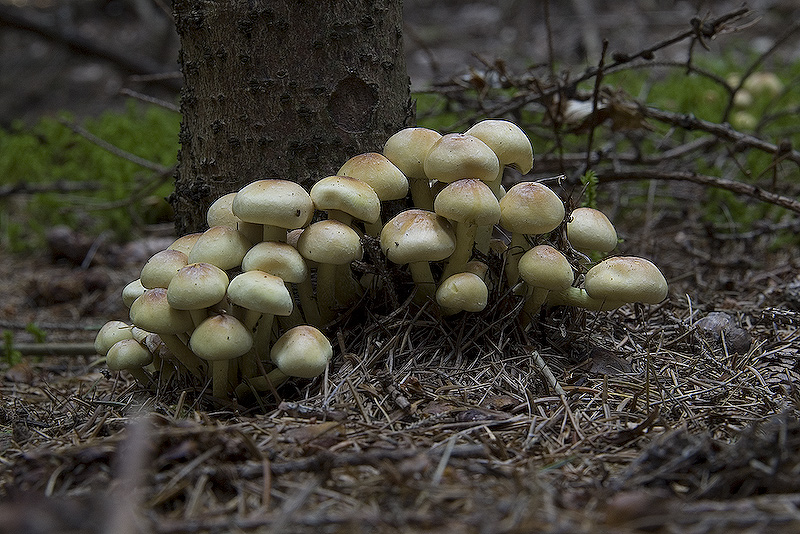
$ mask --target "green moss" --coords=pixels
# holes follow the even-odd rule
[[[101,148],[75,133],[57,118],[42,118],[31,128],[18,123],[7,130],[0,130],[0,187],[19,184],[30,186],[63,183],[91,185],[92,189],[79,191],[17,194],[0,199],[0,245],[13,251],[26,251],[42,244],[45,230],[53,225],[66,225],[91,234],[111,231],[121,239],[135,235],[144,224],[159,222],[170,215],[164,198],[172,189],[171,172],[159,179],[157,174]],[[179,114],[155,107],[143,106],[131,101],[122,112],[106,112],[81,124],[87,131],[124,151],[168,168],[175,164],[178,150]],[[149,183],[153,184],[150,188],[142,187]]]

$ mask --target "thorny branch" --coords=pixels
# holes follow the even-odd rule
[[[468,94],[455,92],[450,84],[439,89],[450,99],[461,99],[465,109],[482,109],[480,113],[459,121],[454,127],[473,122],[481,115],[492,116],[519,115],[523,110],[541,114],[546,129],[543,135],[551,137],[554,144],[551,150],[537,155],[536,172],[567,173],[570,183],[577,183],[577,178],[589,169],[595,169],[601,181],[636,180],[675,180],[690,181],[704,186],[723,189],[800,213],[800,201],[769,190],[755,181],[762,175],[772,174],[771,188],[776,185],[777,165],[782,162],[800,165],[800,152],[787,140],[770,141],[760,134],[739,131],[727,122],[734,96],[742,87],[745,80],[781,45],[800,30],[800,23],[793,24],[777,38],[773,46],[749,65],[739,81],[731,82],[694,64],[693,52],[695,43],[707,49],[706,42],[722,34],[735,32],[754,23],[753,12],[743,7],[712,19],[692,18],[689,28],[635,53],[609,53],[611,61],[605,61],[605,52],[596,66],[590,66],[577,76],[566,74],[557,76],[550,67],[540,75],[534,70],[516,78],[504,71],[505,86],[517,89],[515,96],[493,100],[483,95],[481,106],[470,106]],[[658,68],[683,68],[686,73],[706,77],[726,89],[728,104],[718,123],[691,115],[660,109],[603,86],[603,76],[626,69]],[[733,161],[730,155],[754,150],[773,155],[773,162],[764,173],[755,172],[742,181],[708,175],[695,171],[698,159],[707,158],[712,150],[724,150],[723,160]],[[659,153],[640,153],[637,141],[657,130],[656,123],[669,129],[664,139],[653,138],[654,144],[665,146]],[[656,54],[664,49],[688,41],[689,45],[686,63],[657,60]],[[589,141],[583,152],[568,153],[564,145],[564,136],[570,133],[584,134]],[[568,117],[567,106],[570,101],[586,104],[587,114],[576,124],[573,117]],[[598,146],[599,128],[608,122],[618,135]],[[671,139],[680,139],[674,132],[705,132],[709,135],[672,144]],[[622,152],[615,139],[634,139],[634,149]],[[593,91],[581,91],[580,85],[594,79]],[[764,116],[762,122],[780,117],[779,112]],[[729,175],[747,171],[738,166]],[[620,164],[631,165],[624,170]]]

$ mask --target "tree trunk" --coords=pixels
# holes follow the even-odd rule
[[[205,228],[205,209],[220,196],[260,178],[287,178],[309,188],[316,180],[335,173],[348,158],[360,153],[380,150],[388,137],[414,120],[402,44],[402,0],[174,0],[174,11],[181,47],[180,61],[184,79],[181,101],[183,117],[175,191],[170,200],[176,214],[176,229],[180,235]]]

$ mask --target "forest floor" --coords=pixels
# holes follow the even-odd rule
[[[253,405],[214,405],[201,388],[170,387],[152,394],[124,376],[111,376],[86,347],[105,320],[128,318],[118,294],[150,255],[172,239],[159,228],[147,239],[119,246],[70,232],[53,232],[49,250],[23,257],[0,254],[0,329],[13,335],[14,346],[24,353],[19,364],[3,366],[0,390],[0,534],[77,533],[333,532],[792,533],[800,531],[800,335],[800,260],[795,249],[775,247],[768,231],[737,240],[722,240],[704,226],[699,208],[686,193],[682,210],[650,213],[639,221],[615,220],[623,241],[619,252],[652,258],[670,280],[670,297],[658,306],[627,306],[613,312],[552,311],[524,334],[499,304],[480,317],[457,316],[444,321],[427,311],[407,307],[371,314],[356,313],[339,325],[335,358],[325,378],[294,382]],[[536,365],[537,354],[551,367],[565,394],[559,397]],[[74,346],[77,355],[41,354],[40,329],[55,353]]]
[[[666,213],[648,224],[619,225],[622,253],[643,253],[657,263],[670,281],[670,296],[663,304],[604,312],[551,311],[525,335],[499,299],[484,313],[441,320],[432,313],[407,307],[353,315],[336,329],[336,356],[325,378],[290,384],[252,404],[215,405],[202,388],[171,385],[153,394],[122,376],[111,376],[85,346],[105,320],[128,318],[118,288],[135,278],[145,259],[166,242],[154,237],[124,246],[100,245],[89,268],[79,266],[93,240],[57,232],[69,245],[36,256],[0,258],[0,325],[26,354],[18,365],[4,367],[0,411],[0,532],[23,534],[63,532],[146,532],[167,533],[278,531],[301,532],[796,532],[800,525],[800,421],[798,417],[800,285],[796,252],[771,249],[765,238],[725,242],[710,237],[703,225]],[[55,347],[75,347],[76,355],[39,355],[30,323],[43,331]],[[566,395],[559,397],[535,364],[539,354],[553,371]]]

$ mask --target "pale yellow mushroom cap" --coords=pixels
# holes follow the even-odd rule
[[[431,147],[443,136],[434,130],[418,127],[403,129],[392,135],[387,141],[384,147],[383,154],[407,177],[411,179],[427,179],[424,169],[424,160]]]
[[[235,276],[229,284],[227,293],[231,302],[246,309],[272,315],[287,316],[291,314],[294,306],[294,302],[283,280],[278,277],[259,270],[250,270]]]
[[[500,167],[498,158],[489,146],[476,137],[464,134],[453,133],[442,136],[431,148],[425,158],[424,165],[424,171],[428,178],[448,183],[465,178],[473,178],[487,182],[491,182],[497,178]]]
[[[209,227],[220,226],[228,226],[235,229],[238,228],[239,218],[234,215],[232,209],[233,201],[237,192],[231,192],[220,197],[209,206],[206,219]]]
[[[336,220],[325,220],[314,223],[305,229],[298,239],[297,248],[303,257],[315,262],[327,264],[340,265],[347,264],[362,257],[363,251],[359,236],[351,227]]]
[[[570,243],[576,250],[587,253],[595,251],[602,252],[611,252],[616,246],[618,241],[616,230],[606,215],[600,211],[589,207],[581,207],[572,211],[566,226],[567,236]]]
[[[302,325],[293,328],[284,333],[275,343],[270,352],[271,359],[278,369],[286,375],[302,378],[311,378],[321,375],[325,370],[332,356],[332,347],[329,341],[322,332],[312,326]]]
[[[471,272],[460,272],[449,277],[441,283],[436,292],[437,303],[443,308],[454,312],[459,311],[478,312],[484,310],[488,302],[488,287],[481,277]]]
[[[520,276],[530,287],[539,287],[553,291],[564,290],[572,285],[574,278],[573,270],[567,259],[560,251],[549,245],[538,245],[527,251],[519,260],[519,270]]]
[[[121,340],[133,338],[132,326],[122,321],[114,320],[105,323],[97,333],[94,343],[94,348],[99,355],[106,355],[109,349],[116,343]]]
[[[228,226],[214,226],[205,231],[197,240],[188,256],[188,263],[196,263],[201,262],[213,264],[221,269],[226,270],[240,266],[243,258],[251,245],[248,239],[236,229]]]
[[[154,288],[145,290],[142,295],[133,302],[130,309],[130,317],[133,324],[146,331],[162,334],[176,334],[191,331],[194,326],[191,316],[188,311],[175,309],[170,305],[167,299],[167,289],[161,288]]]
[[[374,189],[366,182],[350,176],[328,176],[315,183],[310,192],[310,196],[316,209],[321,211],[336,210],[346,213],[356,219],[370,223],[376,222],[380,216],[380,199]]]
[[[289,283],[300,283],[308,277],[308,267],[303,257],[292,244],[270,241],[255,244],[247,253],[242,260],[242,270],[246,271],[255,270],[260,270],[279,277]]]
[[[530,140],[520,127],[510,121],[499,119],[487,119],[473,125],[465,133],[481,139],[485,143],[494,151],[497,156],[501,166],[514,166],[524,174],[529,172],[533,166],[533,150]]]
[[[191,350],[199,357],[208,361],[220,361],[233,359],[243,355],[251,349],[253,344],[253,339],[251,334],[243,324],[233,316],[225,314],[211,316],[204,320],[192,333],[189,343]]]
[[[564,219],[565,211],[563,203],[556,193],[546,186],[536,182],[520,182],[509,189],[500,201],[501,214],[500,225],[507,230],[511,232],[531,235],[548,233],[558,227]]]
[[[197,232],[182,236],[178,238],[167,248],[181,251],[188,256],[197,240],[202,236],[202,232]]]
[[[590,269],[585,275],[584,286],[587,294],[594,299],[608,301],[632,303],[637,302],[653,304],[663,301],[668,293],[668,284],[660,270],[651,262],[643,258],[626,256],[619,256],[605,259]]]
[[[153,357],[151,353],[135,339],[130,338],[121,340],[108,349],[106,357],[106,364],[111,371],[118,371],[139,369],[152,363]]]
[[[141,271],[139,280],[143,287],[147,288],[162,287],[167,287],[173,276],[183,267],[189,262],[186,254],[178,250],[172,249],[166,249],[155,254],[146,262]]]
[[[475,179],[463,179],[451,183],[441,190],[435,198],[434,205],[434,211],[439,215],[453,221],[470,225],[485,226],[499,223],[501,214],[499,202],[493,192],[483,181]]]
[[[308,224],[313,216],[314,206],[308,193],[303,187],[296,183],[288,180],[272,179],[266,179],[253,182],[245,186],[237,192],[232,204],[232,212],[243,221],[290,229],[301,228]]]
[[[173,308],[181,310],[198,310],[213,306],[224,299],[229,281],[227,273],[214,265],[202,262],[189,264],[178,271],[171,281],[166,293],[168,302]]]
[[[354,156],[345,162],[337,172],[337,175],[350,176],[366,182],[374,189],[381,201],[403,199],[408,194],[409,186],[407,178],[398,167],[391,162],[387,157],[379,153],[371,152]]]
[[[380,237],[381,248],[389,260],[397,264],[404,264],[423,261],[439,261],[445,259],[451,255],[455,249],[455,234],[450,223],[444,218],[428,211],[416,209],[410,209],[400,213],[385,224]]]

